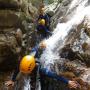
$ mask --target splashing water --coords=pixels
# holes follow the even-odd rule
[[[25,86],[24,84],[24,90],[31,90],[30,79],[30,77],[29,76],[25,76],[24,79]]]
[[[79,4],[75,11],[75,13],[70,20],[69,20],[65,23],[58,23],[57,27],[56,28],[53,33],[53,34],[50,38],[45,41],[47,45],[47,47],[43,54],[42,54],[41,58],[42,66],[49,69],[50,71],[51,69],[50,67],[55,64],[53,63],[56,62],[57,59],[61,59],[60,58],[58,51],[58,47],[60,50],[60,47],[63,47],[65,42],[66,37],[67,37],[69,32],[74,29],[71,28],[76,27],[78,26],[76,25],[79,25],[85,18],[85,17],[90,15],[89,10],[90,10],[90,6],[85,6],[88,4],[88,0],[78,0],[76,1],[78,2],[74,2],[77,0],[75,0],[74,0],[71,5],[69,9],[69,10],[75,6],[76,4],[76,3]]]

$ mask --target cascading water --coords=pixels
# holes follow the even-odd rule
[[[52,37],[50,37],[50,38],[46,40],[47,47],[43,54],[42,53],[41,59],[42,63],[44,61],[43,65],[45,66],[43,67],[47,67],[47,63],[48,64],[52,63],[53,65],[54,61],[54,60],[59,59],[58,53],[58,49],[61,45],[61,48],[64,44],[65,40],[68,35],[68,34],[71,30],[74,26],[75,27],[80,24],[83,20],[85,16],[89,14],[89,12],[88,12],[90,8],[90,6],[85,7],[88,1],[89,0],[85,0],[81,3],[80,4],[76,9],[76,12],[75,13],[70,20],[65,23],[59,23],[56,28],[54,32],[53,33]]]
[[[90,11],[90,6],[88,4],[88,0],[74,0],[71,4],[69,10],[69,11],[73,9],[71,8],[75,8],[73,16],[69,16],[72,17],[65,23],[58,23],[57,27],[56,28],[53,33],[53,34],[49,39],[45,40],[46,44],[47,44],[47,48],[46,49],[42,55],[40,61],[41,59],[42,65],[44,68],[48,68],[49,70],[53,69],[50,67],[53,66],[55,61],[56,63],[59,58],[60,61],[60,58],[58,50],[59,49],[64,46],[65,42],[66,39],[69,34],[69,32],[72,32],[70,31],[74,29],[71,28],[76,27],[81,23],[82,23],[82,21],[86,18],[84,17],[90,16],[89,9]],[[78,5],[77,7],[75,6]],[[89,17],[88,19],[90,19]],[[73,11],[72,12],[73,14]]]
[[[53,69],[51,67],[55,64],[53,63],[60,59],[59,53],[58,50],[64,46],[65,42],[66,39],[69,34],[69,32],[72,32],[70,31],[74,29],[71,28],[76,27],[81,23],[82,23],[82,21],[86,18],[84,17],[90,16],[89,9],[90,11],[90,6],[88,4],[88,0],[73,0],[68,10],[69,11],[65,13],[67,14],[69,12],[73,13],[73,15],[69,13],[71,18],[69,18],[69,20],[67,22],[63,23],[58,23],[57,27],[56,28],[53,33],[53,34],[49,39],[45,40],[47,47],[41,56],[40,61],[41,59],[42,67],[49,69],[49,70]],[[25,89],[23,90],[31,90],[29,89],[23,88]],[[74,11],[71,10],[74,8]],[[89,17],[88,19],[90,19]]]

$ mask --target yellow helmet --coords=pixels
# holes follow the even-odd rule
[[[40,25],[45,25],[45,19],[40,19],[39,22]]]
[[[32,71],[35,67],[35,60],[34,56],[27,55],[23,57],[20,63],[20,71],[24,73],[28,73],[27,74],[32,72]]]

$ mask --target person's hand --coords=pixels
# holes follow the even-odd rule
[[[70,81],[68,82],[69,88],[77,88],[78,86],[77,82],[75,81]]]
[[[14,81],[10,80],[8,81],[6,81],[5,84],[7,86],[14,86]]]

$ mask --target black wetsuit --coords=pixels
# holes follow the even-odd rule
[[[37,27],[36,29],[39,36],[38,40],[41,40],[47,38],[53,34],[50,32],[50,20],[47,14],[43,15],[40,14],[38,18],[38,21],[37,22],[41,19],[44,19],[45,21],[45,25],[41,25],[37,23]]]

